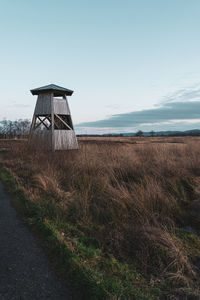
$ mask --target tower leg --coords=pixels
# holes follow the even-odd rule
[[[35,114],[34,113],[32,120],[30,131],[29,136],[29,140],[28,138],[29,143],[30,143],[32,136],[33,131],[35,126],[36,118]]]
[[[54,94],[51,94],[51,127],[52,139],[51,143],[52,141],[52,151],[55,151],[55,143],[54,128],[54,104],[53,102]]]

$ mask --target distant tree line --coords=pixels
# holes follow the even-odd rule
[[[140,130],[134,134],[129,133],[131,134],[129,135],[121,133],[117,134],[113,133],[115,134],[78,134],[77,137],[120,137],[133,136],[140,137],[144,136],[144,135],[143,131]],[[155,135],[154,131],[151,131],[150,134],[150,136],[154,136]]]
[[[7,120],[5,119],[0,121],[0,139],[26,138],[28,136],[31,124],[31,121],[27,119],[19,119],[15,121]],[[115,134],[116,133],[110,134],[78,134],[77,137],[126,137],[130,136],[141,137],[146,136],[144,137],[164,136],[168,137],[187,136],[200,136],[200,130],[196,129],[195,130],[181,131],[154,132],[152,129],[150,132],[144,132],[141,130],[139,130],[135,133],[124,133],[126,134],[121,133]]]
[[[80,137],[124,137],[125,135],[124,136],[121,132],[120,134],[78,134],[75,136]]]
[[[27,137],[29,132],[31,123],[30,120],[26,119],[19,119],[15,121],[12,121],[4,119],[5,120],[0,121],[0,138],[6,139],[19,138],[23,138]]]
[[[156,132],[152,130],[149,132],[144,132],[141,130],[139,130],[135,133],[128,133],[122,134],[124,133],[116,134],[80,134],[76,136],[79,137],[135,137],[173,137],[196,136],[200,136],[200,130],[196,129],[195,130],[181,131],[172,131],[160,132]]]

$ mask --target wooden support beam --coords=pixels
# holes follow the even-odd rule
[[[44,126],[49,130],[49,128],[45,123],[44,121],[48,118],[46,116],[43,120],[38,116],[37,118],[41,121]]]
[[[51,134],[52,132],[51,146],[53,153],[55,150],[55,140],[54,125],[54,101],[53,103],[54,99],[54,95],[52,92],[50,95],[51,99],[50,104],[51,102]]]
[[[28,142],[30,143],[32,137],[33,131],[35,127],[36,118],[34,113],[31,125],[29,137]]]
[[[35,125],[34,130],[38,128],[42,123],[41,120],[39,124],[38,122],[37,126],[35,122]]]
[[[51,115],[47,115],[49,116],[46,116],[46,118],[49,122],[50,123],[49,128],[50,129],[52,125],[51,119]]]
[[[66,126],[71,130],[73,129],[60,117],[58,116],[60,115],[55,114],[58,119]]]

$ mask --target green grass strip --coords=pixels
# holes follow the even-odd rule
[[[39,204],[35,203],[28,198],[7,169],[6,170],[1,162],[0,164],[0,179],[3,183],[5,188],[12,197],[12,202],[18,212],[40,239],[42,247],[44,248],[50,259],[53,263],[55,268],[62,277],[69,282],[73,291],[78,291],[78,295],[77,299],[122,299],[145,300],[151,300],[158,299],[160,293],[159,289],[146,287],[142,288],[134,288],[131,283],[132,280],[128,281],[124,280],[122,284],[113,278],[98,279],[98,274],[95,274],[95,270],[88,270],[81,265],[80,257],[69,249],[65,243],[58,238],[56,224],[46,222],[46,217],[45,210]]]
[[[70,283],[73,282],[73,289],[78,289],[82,299],[108,299],[109,297],[108,292],[100,285],[95,281],[90,271],[84,269],[80,266],[78,262],[77,255],[73,253],[62,243],[58,240],[54,227],[49,224],[46,224],[44,220],[45,219],[44,212],[36,204],[29,200],[27,196],[23,192],[17,184],[15,180],[11,174],[0,163],[0,178],[3,183],[5,188],[12,196],[13,203],[17,211],[22,215],[25,220],[39,236],[43,246],[48,253],[50,257],[56,259],[55,264],[61,274],[66,276],[70,279]]]

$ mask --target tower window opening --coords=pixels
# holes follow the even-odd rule
[[[35,119],[34,129],[38,129],[37,128],[41,130],[47,129],[48,131],[51,127],[51,115],[49,114],[45,115],[36,115],[36,121]]]
[[[72,116],[68,115],[55,114],[54,117],[54,129],[57,130],[73,130],[73,127],[71,117]]]

